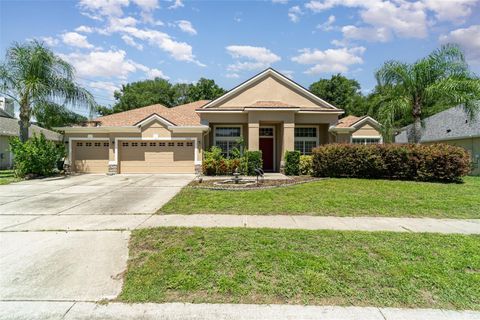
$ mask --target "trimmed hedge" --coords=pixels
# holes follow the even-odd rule
[[[444,144],[423,145],[407,144],[364,145],[344,144],[330,144],[313,149],[313,176],[320,177],[343,177],[366,178],[377,178],[407,180],[428,181],[459,182],[461,178],[470,172],[470,161],[468,153],[463,148]]]
[[[238,168],[240,173],[244,175],[255,175],[254,169],[258,168],[262,168],[263,164],[261,151],[245,151],[243,155],[238,158],[226,158],[223,156],[220,148],[214,146],[210,150],[205,152],[205,158],[202,166],[203,174],[212,176],[217,175],[232,175],[234,171]]]
[[[300,157],[299,170],[299,174],[302,175],[311,175],[313,171],[313,159],[311,155],[301,155]]]
[[[285,166],[284,170],[286,175],[299,175],[300,169],[300,152],[298,151],[286,151],[285,154]]]

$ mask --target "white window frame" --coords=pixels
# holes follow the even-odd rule
[[[295,125],[295,128],[311,128],[316,128],[316,137],[298,137],[298,139],[295,135],[295,129],[294,130],[294,151],[295,149],[295,142],[300,141],[315,141],[316,143],[316,147],[320,146],[319,145],[319,136],[320,132],[319,127],[318,125]],[[304,151],[300,153],[303,155],[305,155]]]
[[[378,139],[378,142],[375,144],[382,144],[383,142],[383,138],[380,136],[351,136],[351,138],[350,143],[355,144],[367,145],[366,140],[362,143],[354,143],[354,139]]]
[[[213,145],[216,146],[217,146],[217,141],[231,141],[235,142],[243,137],[243,126],[241,125],[216,125],[214,126],[213,135]],[[216,134],[217,128],[240,128],[240,136],[236,137],[217,137]],[[227,157],[229,156],[229,152],[227,152]]]

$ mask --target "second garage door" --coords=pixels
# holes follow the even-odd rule
[[[194,160],[194,154],[195,150],[193,141],[140,141],[119,141],[119,164],[121,173],[195,173]]]
[[[84,141],[75,141],[73,144],[74,159],[73,168],[75,172],[90,173],[108,173],[109,149],[109,141],[98,141],[86,140]]]

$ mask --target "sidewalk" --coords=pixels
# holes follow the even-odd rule
[[[360,217],[285,216],[280,215],[272,216],[239,215],[109,215],[70,215],[44,215],[40,216],[28,215],[0,215],[0,232],[36,231],[66,231],[70,230],[83,231],[118,230],[131,230],[142,228],[173,226],[184,227],[234,227],[323,230],[391,231],[396,232],[419,232],[453,234],[480,234],[480,219],[449,219],[415,218]]]
[[[174,320],[212,320],[254,320],[258,319],[287,320],[317,319],[326,320],[443,320],[461,319],[466,320],[480,320],[480,312],[468,311],[453,311],[434,309],[407,309],[363,307],[312,306],[290,305],[257,305],[235,304],[193,304],[175,303],[155,304],[151,303],[143,304],[134,304],[112,303],[101,305],[89,302],[58,302],[36,301],[2,301],[0,305],[0,319],[58,319],[67,320],[92,319],[111,320],[116,319],[121,320],[138,319],[147,320],[151,319]]]

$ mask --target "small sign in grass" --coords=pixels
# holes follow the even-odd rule
[[[158,228],[133,231],[130,246],[130,258],[123,289],[119,299],[128,302],[168,302],[172,301],[218,303],[233,303],[343,305],[404,307],[422,307],[456,309],[480,309],[480,236],[370,232],[356,232],[215,228],[211,229],[189,228]]]

